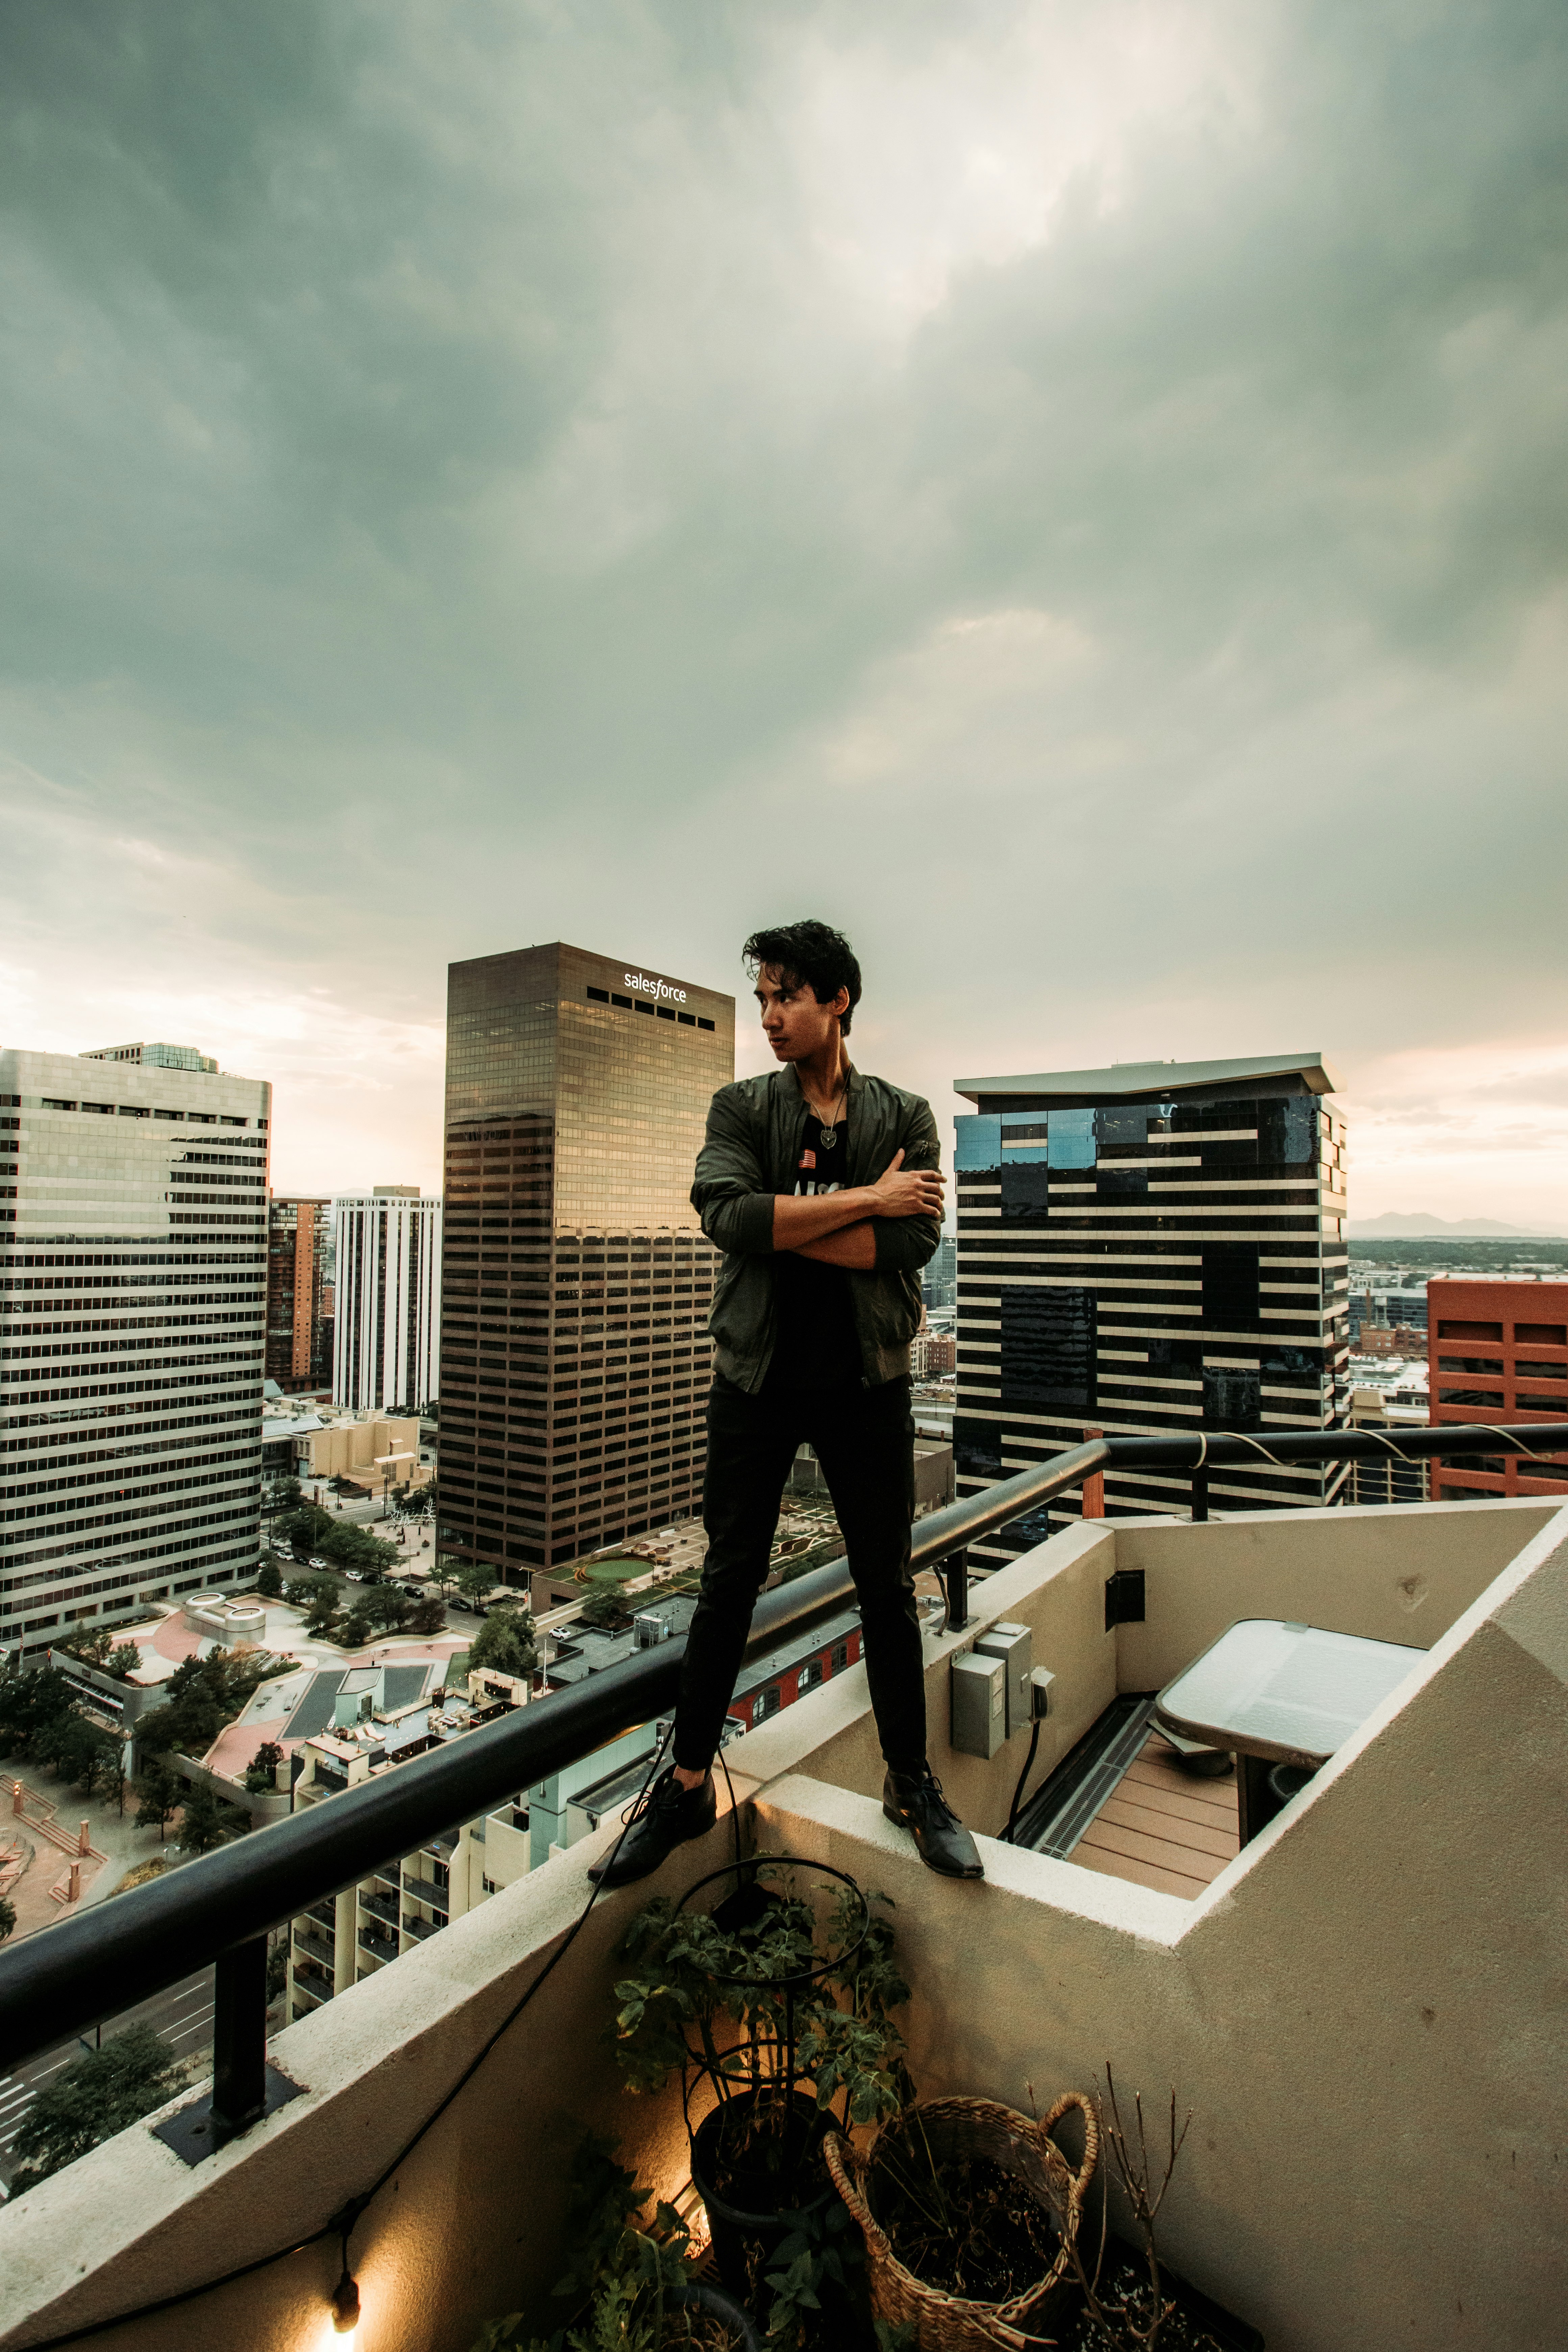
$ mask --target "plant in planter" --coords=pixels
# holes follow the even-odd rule
[[[864,2234],[872,2305],[880,2328],[910,2325],[921,2352],[981,2352],[982,2347],[1049,2342],[1064,2352],[1263,2352],[1262,2338],[1177,2277],[1155,2254],[1154,2226],[1185,2135],[1172,2097],[1164,2168],[1151,2149],[1140,2097],[1125,2125],[1109,2064],[1104,2100],[1067,2093],[1040,2118],[1029,2085],[1030,2116],[978,2098],[936,2099],[907,2109],[862,2153],[830,2137],[826,2153],[836,2184]],[[1089,2228],[1088,2199],[1101,2143],[1136,2235],[1134,2245],[1110,2236],[1104,2173],[1097,2232]],[[1076,2168],[1050,2137],[1076,2108],[1082,2120],[1082,2157]]]
[[[1044,2326],[1068,2263],[1081,2204],[1098,2161],[1097,2121],[1089,2101],[1069,2092],[1041,2122],[986,2099],[959,2096],[918,2103],[891,2121],[865,2153],[830,2135],[825,2152],[834,2184],[864,2238],[872,2309],[885,2326],[911,2326],[921,2352],[984,2352],[984,2347],[1020,2346]],[[1083,2159],[1075,2171],[1050,2133],[1075,2109],[1084,2120]]]
[[[756,2297],[764,2279],[773,2295],[772,2337],[781,2344],[815,2331],[823,2289],[843,2291],[853,2236],[836,2217],[820,2156],[825,2134],[833,2125],[871,2124],[896,2113],[912,2092],[893,2014],[910,1994],[894,1959],[892,1929],[850,1877],[829,1867],[764,1855],[709,1874],[675,1906],[661,1898],[633,1921],[624,1940],[614,2038],[621,2071],[629,2089],[655,2092],[679,2072],[692,2144],[692,2177],[706,2207],[721,2275],[732,2292]],[[693,1897],[726,1880],[733,1889],[710,1913],[696,1906]],[[693,2096],[711,2102],[692,2127]]]
[[[1123,2121],[1110,2060],[1106,2061],[1104,2101],[1097,2102],[1100,2126],[1113,2174],[1134,2233],[1132,2243],[1110,2237],[1108,2183],[1102,2179],[1099,2242],[1089,2261],[1081,2236],[1069,2244],[1064,2294],[1052,2311],[1052,2331],[1066,2352],[1265,2352],[1263,2336],[1175,2274],[1156,2252],[1155,2224],[1192,2121],[1190,2110],[1178,2127],[1176,2095],[1171,2091],[1163,2149],[1151,2151],[1141,2094],[1133,2095],[1131,2124]]]
[[[567,2305],[569,2316],[545,2339],[526,2332],[521,2313],[489,2322],[471,2352],[761,2352],[755,2334],[744,2312],[720,2291],[698,2278],[689,2259],[689,2232],[671,2206],[660,2201],[646,2228],[632,2225],[651,2193],[638,2185],[633,2173],[616,2163],[614,2144],[590,2134],[580,2146],[573,2165],[564,2233],[571,2253],[570,2266],[552,2292]]]

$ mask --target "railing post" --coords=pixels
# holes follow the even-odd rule
[[[1191,1485],[1191,1518],[1193,1522],[1206,1522],[1208,1518],[1208,1472],[1205,1466],[1193,1471]]]
[[[1080,1493],[1080,1517],[1085,1519],[1103,1519],[1105,1516],[1104,1486],[1104,1474],[1101,1470],[1091,1473],[1083,1478]],[[1105,1432],[1100,1428],[1085,1426],[1083,1435],[1085,1442],[1102,1437]]]
[[[947,1631],[963,1631],[967,1623],[967,1552],[962,1549],[946,1556],[942,1563],[942,1573],[947,1600]]]
[[[217,1956],[215,1971],[214,2076],[211,2111],[217,2141],[241,2135],[261,2117],[266,2108],[266,2010],[267,1940],[263,1935]]]

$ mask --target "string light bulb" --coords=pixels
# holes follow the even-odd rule
[[[334,2332],[340,2335],[350,2335],[357,2329],[361,2314],[361,2303],[357,2283],[349,2271],[345,2258],[344,2267],[331,2295]]]

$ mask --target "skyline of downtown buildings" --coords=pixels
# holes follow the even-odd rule
[[[0,1635],[36,1653],[77,1616],[110,1617],[249,1571],[256,1561],[268,1244],[292,1247],[321,1289],[322,1226],[337,1239],[337,1399],[366,1409],[442,1403],[441,1545],[518,1580],[699,1509],[710,1349],[704,1331],[715,1259],[687,1199],[710,1097],[733,1075],[734,999],[559,942],[451,966],[443,1197],[396,1185],[309,1202],[312,1214],[268,1233],[269,1086],[220,1073],[190,1048],[120,1049],[116,1060],[8,1052],[0,1062],[12,1196],[4,1202],[5,1462]],[[957,1120],[954,1162],[960,1354],[955,1447],[961,1493],[1078,1440],[1083,1429],[1328,1427],[1343,1406],[1345,1133],[1319,1057],[959,1082],[979,1108]],[[1232,1508],[1335,1499],[1343,1474],[1273,1473],[1261,1460],[1256,1475],[1214,1483]],[[1176,1492],[1148,1477],[1110,1483],[1110,1508],[1171,1508]],[[308,1353],[304,1303],[292,1325],[296,1379]],[[995,1548],[1003,1558],[1045,1531],[1020,1526]]]

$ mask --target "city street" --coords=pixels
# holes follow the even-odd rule
[[[108,2021],[89,2034],[42,2053],[0,2080],[0,2185],[9,2193],[16,2138],[35,2095],[72,2060],[132,2023],[144,2022],[153,2027],[181,2059],[205,2061],[210,2048],[214,2008],[213,1990],[214,1971],[208,1968]]]

